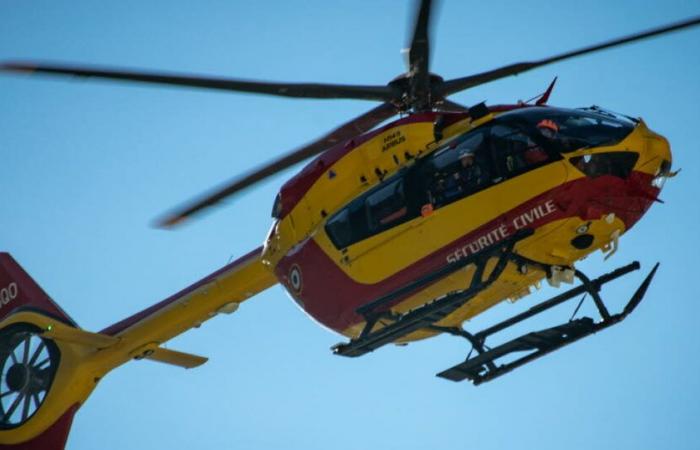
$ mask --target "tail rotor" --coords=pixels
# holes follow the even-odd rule
[[[52,340],[41,337],[40,331],[37,327],[27,324],[14,324],[0,331],[0,429],[7,430],[21,426],[29,420],[40,408],[50,388],[58,368],[60,353],[58,348]]]

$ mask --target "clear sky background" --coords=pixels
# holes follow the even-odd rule
[[[399,348],[387,347],[357,360],[333,356],[328,348],[341,339],[308,320],[277,286],[255,298],[230,317],[220,317],[172,341],[169,347],[211,357],[205,366],[189,371],[145,361],[130,363],[106,377],[77,415],[67,446],[70,450],[113,449],[355,449],[359,448],[580,449],[696,449],[700,447],[700,355],[698,283],[700,64],[700,28],[562,63],[461,93],[452,99],[466,104],[511,102],[535,96],[558,74],[560,80],[550,103],[570,107],[597,105],[644,118],[650,127],[669,138],[680,175],[666,184],[662,199],[622,241],[619,253],[605,263],[598,253],[578,265],[593,276],[638,259],[646,272],[656,260],[663,264],[645,300],[626,322],[480,387],[437,379],[434,374],[462,360],[468,350],[466,342],[445,336]],[[374,106],[360,101],[297,100],[190,90],[2,75],[0,79],[0,249],[9,251],[86,330],[98,330],[173,293],[261,243],[271,222],[269,214],[276,190],[292,172],[281,175],[174,233],[153,229],[148,224],[163,211],[247,169],[306,142]],[[51,60],[273,80],[384,84],[405,69],[399,51],[408,41],[411,2],[395,0],[351,1],[122,1],[118,2],[7,0],[0,2],[0,59]],[[633,1],[469,2],[444,0],[434,23],[432,70],[450,79],[522,60],[541,57],[700,14],[698,1]],[[467,325],[472,331],[521,310],[554,291],[547,289],[514,305],[502,304]],[[639,272],[603,290],[614,310],[620,309],[644,275]],[[574,309],[571,304],[519,331],[564,322]]]

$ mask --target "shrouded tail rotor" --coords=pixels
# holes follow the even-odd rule
[[[0,429],[5,430],[15,428],[24,424],[40,409],[46,397],[58,369],[60,354],[58,347],[52,340],[41,337],[39,328],[29,324],[13,324],[0,331]]]
[[[86,383],[89,378],[78,379],[73,374],[82,355],[77,353],[71,346],[56,341],[48,334],[55,326],[78,330],[72,319],[61,309],[8,253],[0,252],[0,449],[42,450],[59,450],[63,449],[75,412],[93,388]],[[72,382],[81,384],[77,390]]]

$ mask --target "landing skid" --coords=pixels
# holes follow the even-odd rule
[[[432,328],[464,337],[470,342],[477,355],[436,375],[454,381],[470,380],[476,385],[492,380],[512,370],[580,339],[616,324],[625,319],[641,301],[659,266],[658,262],[634,293],[621,313],[610,315],[599,296],[600,286],[641,267],[637,261],[591,281],[586,280],[579,286],[543,302],[518,315],[472,335],[461,329],[449,329],[433,326]],[[588,293],[593,297],[601,317],[600,321],[596,322],[590,317],[572,319],[560,325],[526,334],[490,349],[486,350],[485,339],[522,321],[584,293]],[[495,365],[498,359],[516,352],[530,352],[513,361],[500,365]]]
[[[581,281],[580,285],[530,308],[526,311],[474,334],[460,328],[441,327],[434,325],[468,302],[498,279],[509,261],[522,269],[530,265],[545,271],[551,277],[555,267],[530,260],[514,253],[513,248],[517,242],[529,236],[530,232],[523,232],[502,243],[463,260],[453,263],[383,297],[358,308],[357,313],[365,317],[366,324],[360,335],[349,342],[335,345],[332,350],[335,354],[352,357],[361,356],[421,329],[426,329],[448,333],[465,338],[471,343],[472,350],[464,361],[436,375],[454,381],[470,380],[476,385],[496,378],[512,370],[571,343],[620,322],[630,314],[643,298],[658,268],[657,263],[629,300],[622,312],[611,316],[600,295],[600,289],[605,284],[640,268],[639,262],[634,262],[592,280],[578,270],[573,274]],[[572,319],[560,325],[529,333],[492,348],[488,348],[485,343],[487,338],[516,324],[582,294],[590,295],[601,317],[597,323],[590,317]],[[450,293],[411,311],[401,314],[390,311],[389,306],[399,299],[471,264],[475,265],[475,272],[467,289]],[[497,366],[497,360],[517,352],[528,352],[525,356]],[[497,258],[497,262],[484,281],[484,274],[487,263],[491,258]],[[382,323],[382,327],[375,331],[376,323]]]

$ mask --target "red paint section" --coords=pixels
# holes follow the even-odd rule
[[[9,253],[0,252],[0,319],[7,317],[13,312],[22,309],[36,309],[71,325],[77,327],[75,323],[48,295],[14,259]]]
[[[232,269],[236,266],[246,262],[251,259],[256,258],[262,253],[262,246],[255,249],[231,263],[225,266],[164,300],[145,309],[102,330],[101,333],[110,335],[114,335],[124,330],[142,319],[151,315],[175,301],[190,293],[215,279],[222,274]]]
[[[364,320],[354,312],[360,306],[387,294],[424,275],[445,265],[448,257],[463,257],[462,252],[478,251],[479,239],[490,239],[489,244],[515,233],[518,228],[537,228],[557,220],[577,216],[586,219],[600,219],[603,214],[614,212],[625,224],[628,231],[649,208],[658,191],[650,185],[651,176],[636,172],[627,180],[611,176],[602,176],[594,179],[582,178],[562,185],[527,202],[479,228],[468,233],[444,247],[380,282],[372,285],[357,283],[345,274],[323,251],[313,239],[309,239],[295,248],[289,255],[282,259],[275,269],[277,277],[308,314],[323,324],[339,332]],[[293,264],[300,268],[304,282],[301,291],[297,293],[290,286],[288,275]],[[500,235],[493,230],[502,230]]]
[[[0,445],[0,449],[15,450],[63,450],[71,427],[74,416],[79,408],[80,404],[75,404],[64,413],[57,421],[41,434],[30,440],[22,443],[9,445]]]

